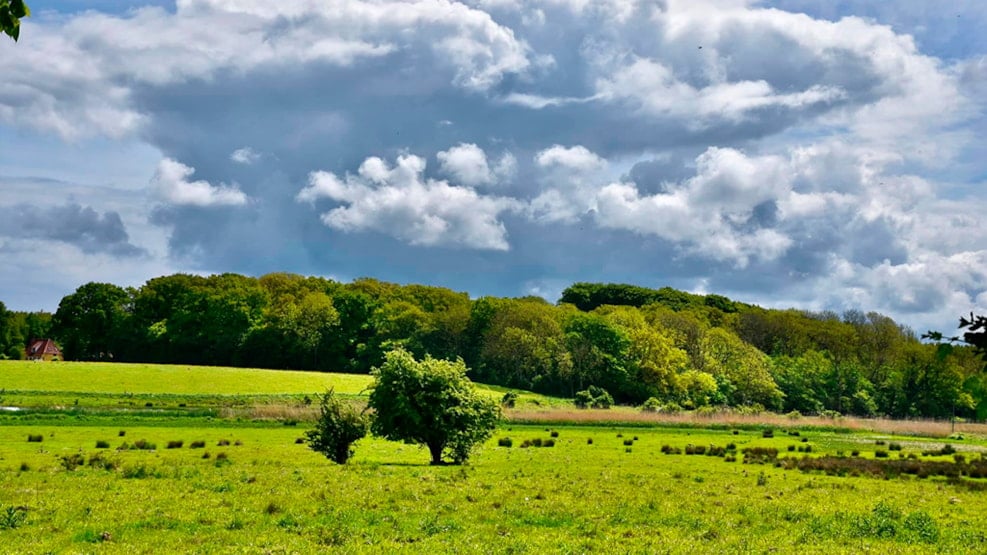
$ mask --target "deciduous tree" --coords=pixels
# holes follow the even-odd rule
[[[450,361],[434,359],[429,356],[418,362],[409,352],[399,348],[387,353],[383,364],[373,372],[375,379],[369,398],[369,405],[375,412],[371,428],[374,434],[392,440],[413,442],[426,446],[429,450],[432,464],[443,464],[443,457],[447,457],[457,464],[464,463],[469,457],[473,447],[491,436],[499,418],[500,409],[495,400],[487,398],[478,393],[466,375],[466,367],[462,360]]]

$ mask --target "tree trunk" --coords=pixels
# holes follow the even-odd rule
[[[435,465],[443,465],[442,457],[442,453],[444,446],[442,443],[434,442],[428,444],[428,446],[432,459],[430,464]]]

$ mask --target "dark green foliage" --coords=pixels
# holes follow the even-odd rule
[[[509,437],[504,437],[499,439],[498,440],[498,446],[504,447],[508,447],[509,448],[513,446],[513,440]]]
[[[116,347],[123,344],[129,328],[127,320],[127,306],[133,301],[129,292],[115,285],[103,283],[87,283],[62,299],[57,310],[52,318],[52,332],[62,345],[66,358],[74,360],[102,360],[115,358]]]
[[[192,449],[205,448],[205,441],[201,440],[197,440],[199,441],[194,441],[190,443],[189,448]]]
[[[517,393],[510,391],[505,393],[501,400],[501,406],[507,408],[514,408],[516,404],[518,397]]]
[[[665,287],[657,290],[632,285],[622,284],[576,283],[564,290],[559,302],[572,304],[583,311],[589,311],[604,305],[619,305],[640,307],[651,304],[660,304],[677,311],[692,307],[707,306],[705,297],[701,295],[695,295]],[[725,305],[734,306],[732,302],[724,297],[714,296],[719,298],[710,302],[714,305],[723,300]]]
[[[98,452],[92,455],[91,455],[87,463],[88,467],[110,471],[114,471],[119,467],[119,463],[115,460],[111,459],[102,452]]]
[[[902,446],[901,444],[892,442],[888,445],[888,449],[891,451],[900,451],[902,450]]]
[[[0,31],[17,41],[20,33],[20,19],[30,16],[30,10],[24,0],[0,0]]]
[[[176,440],[172,441],[168,441],[166,445],[167,450],[168,449],[174,449],[181,448],[184,444],[185,443],[181,440]]]
[[[108,441],[101,440],[97,440],[95,446],[98,449],[106,449],[110,447],[110,445]]]
[[[466,462],[474,446],[490,437],[500,417],[500,410],[497,403],[479,394],[466,376],[467,369],[462,360],[453,362],[426,357],[419,362],[405,349],[396,349],[386,354],[384,364],[373,372],[375,379],[369,398],[369,405],[376,412],[371,427],[375,434],[392,440],[413,442],[424,445],[429,449],[432,464],[441,464],[445,455],[457,464]]]
[[[83,455],[79,453],[75,453],[66,455],[59,457],[59,461],[62,467],[67,471],[73,471],[77,468],[85,463],[85,459]]]
[[[887,450],[879,449],[875,451],[875,458],[888,458],[889,454]]]
[[[525,439],[520,446],[521,448],[536,447],[554,447],[556,442],[552,439],[532,438],[534,439]]]
[[[550,432],[550,436],[553,438],[558,438],[560,434],[559,433],[558,431],[553,430]]]
[[[934,456],[951,455],[956,453],[956,449],[949,444],[944,444],[943,448],[936,450],[926,450],[921,453],[925,456]]]
[[[577,392],[575,396],[575,405],[579,408],[584,408],[607,409],[613,405],[614,401],[612,396],[605,389],[591,385],[585,390]]]
[[[29,434],[27,437],[27,441],[30,442],[42,442],[44,438],[43,439],[43,435],[39,434]]]
[[[179,274],[151,279],[139,289],[124,289],[111,284],[87,283],[63,299],[55,315],[9,312],[0,304],[0,358],[21,358],[29,337],[54,337],[70,359],[226,365],[367,373],[384,361],[384,352],[398,345],[418,358],[464,359],[474,380],[569,397],[591,384],[606,390],[617,403],[643,404],[643,411],[682,406],[688,411],[710,405],[729,405],[838,417],[844,414],[868,416],[987,418],[987,378],[975,349],[987,332],[983,317],[972,315],[961,322],[968,345],[924,345],[908,330],[882,314],[849,311],[842,315],[791,310],[772,310],[746,305],[716,294],[696,295],[668,288],[652,289],[632,285],[576,283],[563,293],[561,307],[536,299],[477,298],[438,287],[392,284],[366,278],[346,284],[278,272],[258,278],[226,274],[205,277]],[[579,396],[579,405],[592,407],[590,398]],[[504,407],[516,399],[506,394]]]
[[[776,448],[756,447],[751,447],[745,448],[740,452],[744,455],[744,463],[761,463],[772,462],[776,460],[778,456],[778,451]]]
[[[0,530],[8,530],[18,528],[26,519],[27,515],[27,511],[24,507],[6,506],[0,512]]]
[[[765,438],[773,438],[774,436],[774,430],[769,428],[762,431],[762,437]]]
[[[320,404],[320,414],[317,420],[315,429],[307,431],[306,435],[310,448],[324,455],[338,464],[345,464],[354,452],[352,445],[367,434],[368,426],[367,419],[364,414],[356,410],[353,406],[338,399],[331,389],[319,398]]]

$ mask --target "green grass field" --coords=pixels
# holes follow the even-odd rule
[[[104,410],[0,413],[0,551],[12,553],[127,553],[184,552],[305,553],[332,551],[347,553],[737,553],[983,553],[987,548],[986,479],[969,477],[987,450],[987,441],[977,434],[949,440],[956,453],[922,454],[943,449],[945,440],[850,429],[824,430],[794,423],[772,426],[773,437],[764,437],[762,427],[704,429],[684,426],[577,424],[503,424],[466,466],[429,467],[427,452],[415,446],[369,438],[360,441],[351,463],[339,467],[297,441],[309,425],[302,421],[215,416],[180,410],[167,413]],[[157,383],[134,367],[123,369],[133,382],[121,381],[117,367],[0,364],[0,396],[15,398],[19,387],[54,395],[90,384],[86,392],[98,400],[140,391],[156,400],[217,396],[201,376],[218,376],[229,369],[154,368],[157,376],[200,376],[173,387]],[[791,466],[804,459],[839,464],[925,465],[964,470],[952,476],[891,471],[875,476],[852,469],[804,472]],[[302,394],[302,389],[262,390],[256,383],[276,383],[277,373],[255,377],[232,372],[255,384],[252,395]],[[779,454],[758,464],[748,448],[776,449]],[[33,369],[48,371],[43,384],[22,374]],[[334,380],[333,374],[292,377],[304,388],[305,379]],[[243,394],[229,381],[218,400]],[[725,449],[714,456],[685,453],[712,446]],[[50,393],[41,390],[50,377],[65,376]],[[70,382],[67,374],[89,370],[91,379]],[[522,446],[536,440],[551,447]],[[120,449],[124,444],[155,449]],[[497,445],[510,437],[512,447]]]
[[[708,456],[665,455],[661,446],[711,445],[770,446],[783,450],[802,441],[788,436],[765,439],[760,433],[651,428],[559,427],[555,446],[520,448],[525,439],[551,439],[545,428],[526,426],[501,429],[467,467],[429,467],[427,453],[411,445],[364,439],[350,465],[338,466],[294,441],[303,430],[283,427],[258,428],[144,427],[120,426],[0,426],[0,528],[9,507],[23,507],[21,523],[0,533],[5,552],[273,552],[314,552],[336,547],[345,552],[509,553],[582,552],[861,552],[982,552],[985,543],[983,493],[933,477],[884,479],[826,476]],[[863,457],[873,456],[875,441],[860,434],[803,434],[818,452],[860,449]],[[115,449],[141,440],[156,444],[155,451]],[[80,454],[86,463],[68,471],[61,458]],[[941,442],[910,442],[909,453]],[[497,447],[498,438],[512,437],[513,447]],[[42,435],[42,442],[27,442],[30,434]],[[106,441],[111,447],[97,450],[96,441]],[[168,443],[179,441],[183,447],[167,449]],[[97,452],[97,467],[88,465]]]
[[[151,403],[149,408],[216,407],[255,405],[298,404],[305,396],[313,397],[331,388],[345,397],[364,397],[372,380],[370,375],[176,365],[107,363],[0,361],[0,406],[7,405],[26,407],[141,408]],[[519,394],[518,406],[538,407],[571,406],[568,402],[528,392],[514,390]],[[495,386],[479,385],[480,391],[494,398],[500,399],[508,389]]]

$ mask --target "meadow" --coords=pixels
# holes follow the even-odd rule
[[[428,466],[428,452],[415,446],[369,438],[360,441],[349,465],[337,466],[299,442],[309,424],[305,420],[206,416],[192,410],[126,412],[94,407],[92,411],[67,409],[0,414],[0,550],[13,553],[294,552],[338,551],[344,553],[585,553],[783,552],[982,553],[986,549],[985,480],[987,441],[976,432],[950,438],[904,435],[844,427],[819,427],[803,420],[702,427],[687,422],[614,424],[601,417],[582,423],[503,424],[466,466]],[[209,395],[208,388],[175,391],[162,387],[157,395]],[[11,399],[20,392],[0,372],[0,386]],[[816,467],[799,469],[800,461],[816,461]],[[42,384],[28,381],[26,386],[40,392]]]

